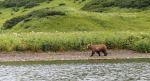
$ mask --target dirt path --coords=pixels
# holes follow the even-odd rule
[[[109,54],[106,58],[105,56],[101,56],[99,57],[96,53],[95,56],[91,57],[89,57],[90,55],[90,51],[84,52],[70,51],[72,52],[60,52],[54,53],[56,52],[40,53],[29,53],[31,52],[21,53],[16,52],[10,53],[0,53],[0,62],[15,61],[46,61],[61,60],[80,60],[95,59],[123,59],[138,58],[150,58],[150,53],[138,53],[133,51],[127,50],[111,50],[108,52],[112,54]]]

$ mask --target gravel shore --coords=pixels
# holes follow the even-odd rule
[[[47,52],[41,53],[25,52],[18,52],[4,53],[0,53],[0,62],[18,61],[48,61],[63,60],[81,60],[96,59],[127,59],[142,58],[150,58],[150,53],[139,53],[134,51],[126,50],[109,50],[109,55],[107,56],[103,56],[102,52],[100,57],[96,54],[92,57],[90,57],[91,52],[90,51],[82,52],[77,51],[61,52]]]

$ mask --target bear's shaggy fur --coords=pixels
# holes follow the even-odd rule
[[[91,57],[96,53],[100,56],[101,56],[100,52],[103,52],[105,57],[106,56],[108,55],[107,50],[107,46],[105,44],[93,45],[90,44],[86,47],[92,51]]]

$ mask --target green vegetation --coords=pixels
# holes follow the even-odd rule
[[[6,21],[3,26],[6,30],[7,29],[11,28],[17,24],[22,21],[26,22],[31,20],[32,18],[36,17],[40,18],[44,18],[48,16],[53,16],[58,15],[56,16],[60,15],[58,16],[63,16],[66,14],[64,12],[51,10],[49,9],[39,9],[41,10],[37,10],[30,13],[26,15],[16,17]]]
[[[18,16],[20,17],[16,17],[9,20],[4,23],[4,25],[3,25],[5,29],[8,29],[14,26],[18,23],[22,21],[27,17],[25,16]]]
[[[0,15],[1,20],[0,21],[0,28],[1,26],[3,30],[4,29],[10,28],[4,32],[29,32],[33,31],[38,32],[53,32],[57,31],[64,32],[85,31],[129,31],[127,30],[135,31],[139,31],[143,30],[144,31],[148,31],[150,30],[149,27],[150,23],[149,22],[150,16],[149,18],[150,12],[150,10],[149,9],[145,10],[139,9],[127,9],[113,8],[108,11],[104,13],[91,12],[83,11],[80,9],[84,7],[85,3],[86,4],[92,3],[91,0],[66,0],[53,0],[49,2],[51,3],[44,2],[40,2],[40,5],[35,7],[31,8],[24,9],[24,7],[15,7],[5,8],[1,7],[0,10],[1,14]],[[59,13],[63,15],[47,15],[52,12],[50,11],[58,11],[55,13]],[[23,17],[21,16],[26,16],[24,19],[24,17],[20,19],[20,18],[17,17]],[[30,14],[34,14],[30,17],[28,15]],[[24,20],[27,21],[29,22],[24,22]],[[43,17],[38,17],[40,16],[45,16]],[[94,0],[92,0],[92,1],[96,1]]]
[[[24,8],[31,8],[39,5],[40,4],[33,2],[29,2],[31,3],[26,4]]]
[[[9,8],[10,7],[17,7],[28,6],[26,5],[32,6],[28,4],[35,3],[39,3],[47,1],[52,1],[50,0],[3,0],[5,1],[1,1],[0,5],[3,7]]]
[[[150,6],[150,0],[93,0],[87,4],[83,7],[84,10],[95,11],[101,11],[101,12],[107,9],[108,8],[113,7],[128,8],[137,8],[138,9],[148,7]]]
[[[45,51],[78,50],[85,50],[86,45],[90,43],[96,44],[101,43],[107,44],[109,48],[128,49],[135,50],[141,52],[150,52],[150,33],[149,35],[150,27],[149,29],[150,23],[150,11],[149,7],[150,1],[148,0],[18,0],[2,0],[0,3],[0,18],[1,18],[0,23],[1,32],[0,37],[0,47],[1,51]],[[99,11],[97,12],[91,12],[93,11]],[[17,1],[17,3],[14,2]]]
[[[146,33],[138,32],[115,32],[117,33],[110,32],[82,32],[64,33],[60,32],[52,33],[34,32],[30,32],[32,33],[13,33],[1,34],[0,37],[0,50],[3,51],[33,51],[37,52],[42,51],[58,51],[77,50],[86,50],[86,45],[91,43],[94,44],[104,43],[105,44],[110,48],[124,49],[128,49],[137,51],[142,52],[150,52],[150,34]]]

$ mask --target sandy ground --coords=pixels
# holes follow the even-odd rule
[[[107,56],[103,56],[102,52],[100,57],[96,54],[92,57],[90,57],[91,52],[90,51],[84,52],[73,51],[67,52],[53,52],[41,53],[37,53],[25,52],[26,53],[19,52],[21,53],[17,52],[5,53],[0,53],[0,62],[16,61],[48,61],[63,60],[81,60],[96,59],[123,59],[138,58],[150,58],[150,53],[139,53],[134,51],[126,50],[109,50],[109,55]]]

